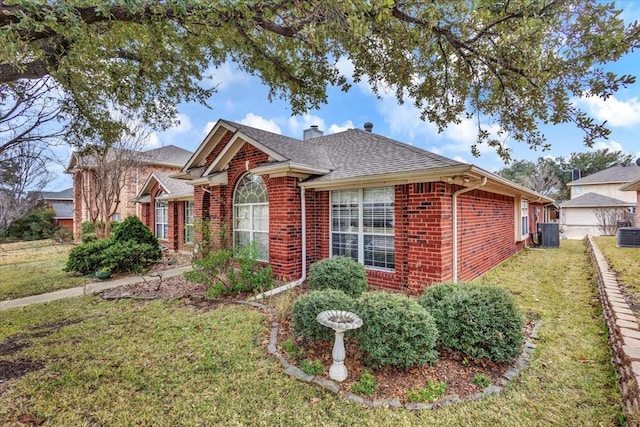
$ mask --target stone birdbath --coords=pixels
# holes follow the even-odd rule
[[[347,369],[344,363],[345,356],[344,339],[344,332],[361,327],[363,323],[361,318],[355,314],[350,312],[337,310],[328,310],[318,314],[316,319],[319,323],[332,329],[335,331],[335,339],[332,353],[333,363],[329,371],[330,378],[336,381],[341,382],[347,378]]]

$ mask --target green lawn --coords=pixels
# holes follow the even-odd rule
[[[87,283],[88,279],[80,277],[70,277],[63,271],[69,251],[74,247],[70,245],[60,245],[51,240],[6,244],[0,245],[0,300],[11,299],[54,291],[82,285]]]
[[[498,396],[415,413],[406,410],[366,409],[284,375],[278,362],[267,356],[263,347],[269,332],[262,312],[234,305],[210,311],[197,310],[179,300],[137,302],[128,300],[104,302],[95,297],[85,297],[0,312],[0,366],[5,362],[29,361],[43,368],[0,384],[0,425],[15,426],[42,422],[44,426],[127,425],[180,426],[249,425],[315,426],[319,425],[400,426],[420,425],[459,426],[612,426],[621,421],[620,397],[608,349],[605,329],[583,243],[563,241],[560,249],[526,251],[499,266],[479,281],[511,290],[525,311],[543,320],[538,345],[530,366]]]
[[[616,246],[617,238],[614,236],[609,237],[602,236],[594,238],[595,242],[602,251],[606,258],[611,269],[617,273],[619,282],[625,287],[628,292],[634,296],[637,301],[640,301],[640,248],[620,248]]]

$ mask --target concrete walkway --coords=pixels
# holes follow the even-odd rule
[[[19,307],[67,298],[99,293],[104,290],[124,285],[141,283],[147,280],[153,280],[156,276],[139,276],[131,276],[113,280],[96,282],[92,282],[84,286],[60,290],[53,292],[9,300],[0,301],[0,310],[5,310],[11,308]],[[162,271],[162,278],[164,279],[180,275],[192,269],[191,265],[179,267]]]

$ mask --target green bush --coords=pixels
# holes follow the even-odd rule
[[[104,260],[103,253],[113,242],[109,239],[103,239],[85,243],[84,243],[73,248],[69,254],[66,265],[65,271],[76,272],[83,274],[89,274],[97,271],[104,267]]]
[[[61,226],[53,233],[52,238],[61,243],[72,242],[73,240],[73,232],[71,229],[64,227]]]
[[[94,233],[86,233],[81,235],[81,242],[83,243],[87,243],[92,242],[98,240],[96,234]]]
[[[158,260],[161,256],[158,240],[151,230],[145,225],[142,222],[137,216],[129,216],[122,222],[115,226],[112,225],[112,230],[111,237],[114,241],[118,241],[122,242],[127,241],[132,241],[143,244],[148,244],[152,246],[158,247]]]
[[[438,333],[434,319],[418,302],[404,295],[385,292],[366,292],[356,303],[355,312],[359,314],[363,321],[362,327],[357,330],[357,339],[359,348],[366,352],[365,361],[368,365],[375,367],[390,365],[402,368],[408,368],[436,362],[437,356],[436,346]]]
[[[258,250],[255,243],[250,243],[235,251],[233,261],[237,264],[238,268],[229,269],[228,273],[229,283],[233,293],[244,292],[263,292],[272,288],[274,283],[272,269],[269,264],[264,265],[257,260],[258,254]]]
[[[434,316],[440,333],[440,342],[443,346],[460,351],[475,359],[483,358],[498,362],[512,361],[520,353],[523,340],[523,316],[512,297],[505,290],[494,287],[471,284],[439,284],[428,288],[420,299],[420,304]]]
[[[107,268],[113,272],[141,272],[145,271],[147,267],[158,261],[158,248],[146,243],[140,243],[133,241],[114,241],[102,251],[102,267]]]
[[[264,265],[257,260],[257,248],[252,244],[244,247],[233,253],[228,250],[207,251],[203,257],[192,259],[193,271],[186,273],[186,279],[207,286],[207,296],[216,297],[222,295],[232,295],[242,292],[261,292],[272,288],[274,283],[271,265]]]
[[[83,221],[81,224],[81,235],[83,235],[93,233],[95,234],[95,229],[94,224],[90,221]]]
[[[350,258],[342,256],[336,256],[315,263],[311,265],[307,282],[311,290],[334,289],[342,291],[346,294],[354,298],[358,298],[367,288],[367,281],[364,266]]]
[[[91,274],[103,268],[107,268],[114,272],[141,272],[157,261],[157,248],[147,244],[142,244],[131,241],[119,242],[115,242],[111,239],[102,239],[79,245],[72,249],[69,255],[65,269],[83,274]]]
[[[318,323],[316,319],[318,314],[323,311],[330,310],[338,310],[353,311],[354,304],[354,300],[343,292],[335,289],[320,290],[312,291],[297,298],[294,304],[292,315],[293,330],[296,336],[302,336],[310,342],[321,341],[329,341],[333,340],[335,336],[335,332],[331,329]]]
[[[55,212],[52,208],[44,207],[31,210],[28,214],[12,223],[7,231],[7,236],[28,241],[46,239],[51,238],[57,227],[54,223]]]

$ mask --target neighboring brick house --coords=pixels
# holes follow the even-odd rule
[[[74,215],[73,206],[74,202],[73,193],[73,188],[69,188],[64,190],[54,192],[42,191],[42,199],[46,206],[50,207],[55,211],[54,222],[57,225],[73,230],[74,220]]]
[[[562,230],[562,237],[566,239],[582,239],[587,235],[599,235],[603,233],[601,221],[597,217],[596,212],[601,211],[603,216],[606,211],[611,211],[611,215],[617,215],[623,220],[624,212],[629,211],[628,218],[634,218],[637,208],[637,196],[631,192],[623,190],[633,181],[640,179],[640,166],[633,164],[628,166],[614,166],[571,182],[567,184],[571,192],[571,199],[561,204],[561,211],[560,226]],[[621,212],[616,214],[615,211]]]
[[[118,221],[132,215],[140,216],[140,205],[133,201],[152,171],[165,172],[178,172],[190,157],[193,152],[171,145],[162,147],[142,152],[136,152],[140,159],[139,165],[131,170],[125,180],[125,185],[119,197],[120,203],[119,208],[113,216],[112,220]],[[74,236],[76,240],[80,237],[81,223],[90,219],[87,204],[87,198],[83,197],[84,192],[91,191],[92,185],[90,176],[87,172],[95,163],[91,156],[83,156],[73,152],[66,172],[73,174],[74,206]]]
[[[303,141],[220,119],[179,173],[172,176],[193,185],[194,217],[210,223],[213,231],[226,228],[236,246],[252,240],[258,244],[261,260],[270,263],[277,278],[284,280],[303,279],[311,263],[335,255],[349,256],[365,265],[370,285],[374,287],[418,293],[429,284],[442,281],[466,281],[477,277],[525,247],[538,222],[547,216],[546,207],[552,200],[475,166],[449,159],[373,133],[367,123],[366,131],[355,129],[325,136],[316,127],[306,130]],[[150,196],[164,178],[157,177],[148,181],[147,194],[138,197]],[[173,211],[179,214],[179,208],[168,211],[169,223]],[[169,240],[169,247],[180,247]]]

